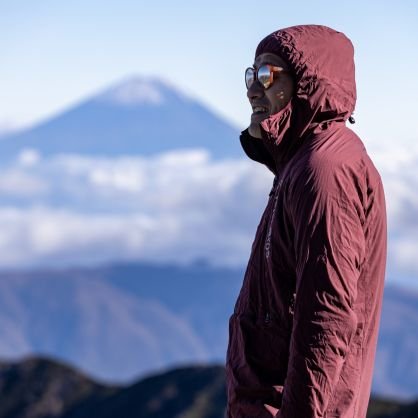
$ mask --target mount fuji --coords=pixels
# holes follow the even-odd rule
[[[214,158],[243,156],[238,137],[240,131],[196,99],[184,93],[166,81],[156,78],[135,76],[126,78],[118,82],[62,112],[27,129],[3,135],[0,144],[0,160],[11,159],[23,149],[34,149],[44,156],[60,153],[67,153],[109,157],[132,154],[147,156],[170,150],[197,148],[203,148],[210,152]]]

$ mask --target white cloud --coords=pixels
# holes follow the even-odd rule
[[[60,155],[40,160],[35,155],[19,158],[14,165],[0,170],[0,198],[3,205],[0,209],[0,266],[39,263],[86,263],[118,259],[134,259],[187,262],[196,257],[207,257],[216,263],[242,264],[246,262],[254,235],[272,183],[272,175],[266,168],[247,159],[213,160],[205,150],[171,151],[152,157],[128,156],[117,158],[93,158],[74,155]],[[393,147],[382,145],[368,151],[383,178],[388,211],[389,244],[388,253],[388,274],[393,277],[405,275],[418,275],[418,222],[416,216],[418,212],[418,176],[414,174],[418,163],[418,146],[412,146],[407,150],[399,148],[394,152]],[[21,199],[16,207],[15,198]]]
[[[19,154],[17,158],[17,162],[21,165],[26,166],[31,166],[36,164],[40,162],[41,156],[38,150],[30,148],[24,148]]]
[[[135,157],[107,158],[87,158],[74,155],[60,155],[42,160],[42,164],[18,164],[3,171],[3,175],[13,171],[15,178],[35,179],[46,186],[35,196],[30,196],[18,207],[9,204],[0,208],[0,266],[43,264],[80,264],[122,259],[134,259],[187,262],[197,257],[208,257],[218,263],[244,263],[249,251],[252,237],[272,182],[272,176],[262,167],[245,160],[212,161],[208,153],[202,150],[163,153],[152,158]],[[0,192],[0,197],[7,202],[7,196]],[[16,194],[22,198],[22,190],[15,190]]]
[[[388,216],[388,276],[394,279],[404,276],[411,278],[418,275],[418,193],[418,176],[417,172],[418,162],[418,141],[398,143],[395,147],[394,143],[374,141],[369,152],[382,177],[385,193]]]
[[[41,195],[47,192],[49,187],[47,179],[43,180],[42,178],[38,177],[19,169],[19,167],[13,168],[13,167],[0,172],[0,196],[2,197],[5,195],[19,197],[32,197],[37,195]]]
[[[395,272],[391,272],[396,275],[396,271],[401,272],[405,275],[412,277],[413,276],[418,277],[418,262],[417,264],[418,246],[417,241],[418,235],[417,230],[414,235],[406,236],[405,235],[400,238],[396,239],[391,247],[393,251],[393,254],[391,254],[391,258],[395,264],[396,268]],[[418,228],[415,227],[416,231]]]

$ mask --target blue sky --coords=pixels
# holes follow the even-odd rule
[[[130,75],[159,75],[205,103],[213,110],[240,128],[246,127],[250,112],[243,81],[243,70],[252,62],[255,49],[260,39],[277,29],[295,24],[310,23],[324,24],[345,32],[355,46],[356,71],[358,94],[355,130],[368,139],[379,141],[416,141],[418,134],[415,122],[415,97],[418,92],[418,29],[418,7],[415,1],[390,1],[349,2],[319,1],[280,2],[228,1],[192,2],[187,0],[150,2],[122,0],[116,1],[84,1],[60,2],[49,0],[37,1],[18,0],[13,2],[0,1],[0,49],[2,56],[0,71],[0,130],[12,126],[28,125],[53,114],[108,85]]]

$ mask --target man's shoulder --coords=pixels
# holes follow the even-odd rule
[[[306,139],[306,143],[301,148],[301,152],[297,154],[292,162],[292,168],[301,172],[300,174],[314,172],[346,170],[355,169],[358,174],[361,174],[362,168],[367,169],[376,169],[363,142],[357,134],[349,128],[344,125],[329,132],[326,131],[314,134]]]
[[[349,128],[345,126],[340,126],[339,128],[328,132],[325,131],[314,135],[308,139],[311,143],[306,147],[309,165],[312,169],[333,168],[337,168],[341,166],[353,165],[364,159],[369,159],[366,148],[363,142],[357,134]]]
[[[369,155],[363,142],[355,132],[344,125],[329,132],[322,132],[305,139],[307,143],[301,148],[301,152],[295,155],[288,169],[288,181],[294,184],[293,189],[298,193],[309,191],[316,191],[320,193],[340,195],[343,189],[360,188],[364,190],[371,184],[376,184],[380,179],[380,175]]]

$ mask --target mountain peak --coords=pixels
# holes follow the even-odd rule
[[[44,157],[60,153],[72,153],[87,155],[115,156],[124,154],[152,155],[170,150],[193,148],[206,148],[215,158],[229,156],[241,156],[241,151],[236,142],[238,130],[219,117],[199,102],[192,94],[174,85],[163,77],[135,75],[119,79],[61,113],[28,129],[6,136],[0,140],[0,161],[18,157],[23,149],[34,149]]]
[[[125,106],[148,105],[160,105],[170,101],[173,96],[181,100],[185,100],[186,96],[175,87],[166,81],[156,77],[135,76],[131,76],[123,79],[117,83],[112,85],[97,96],[96,101]]]

